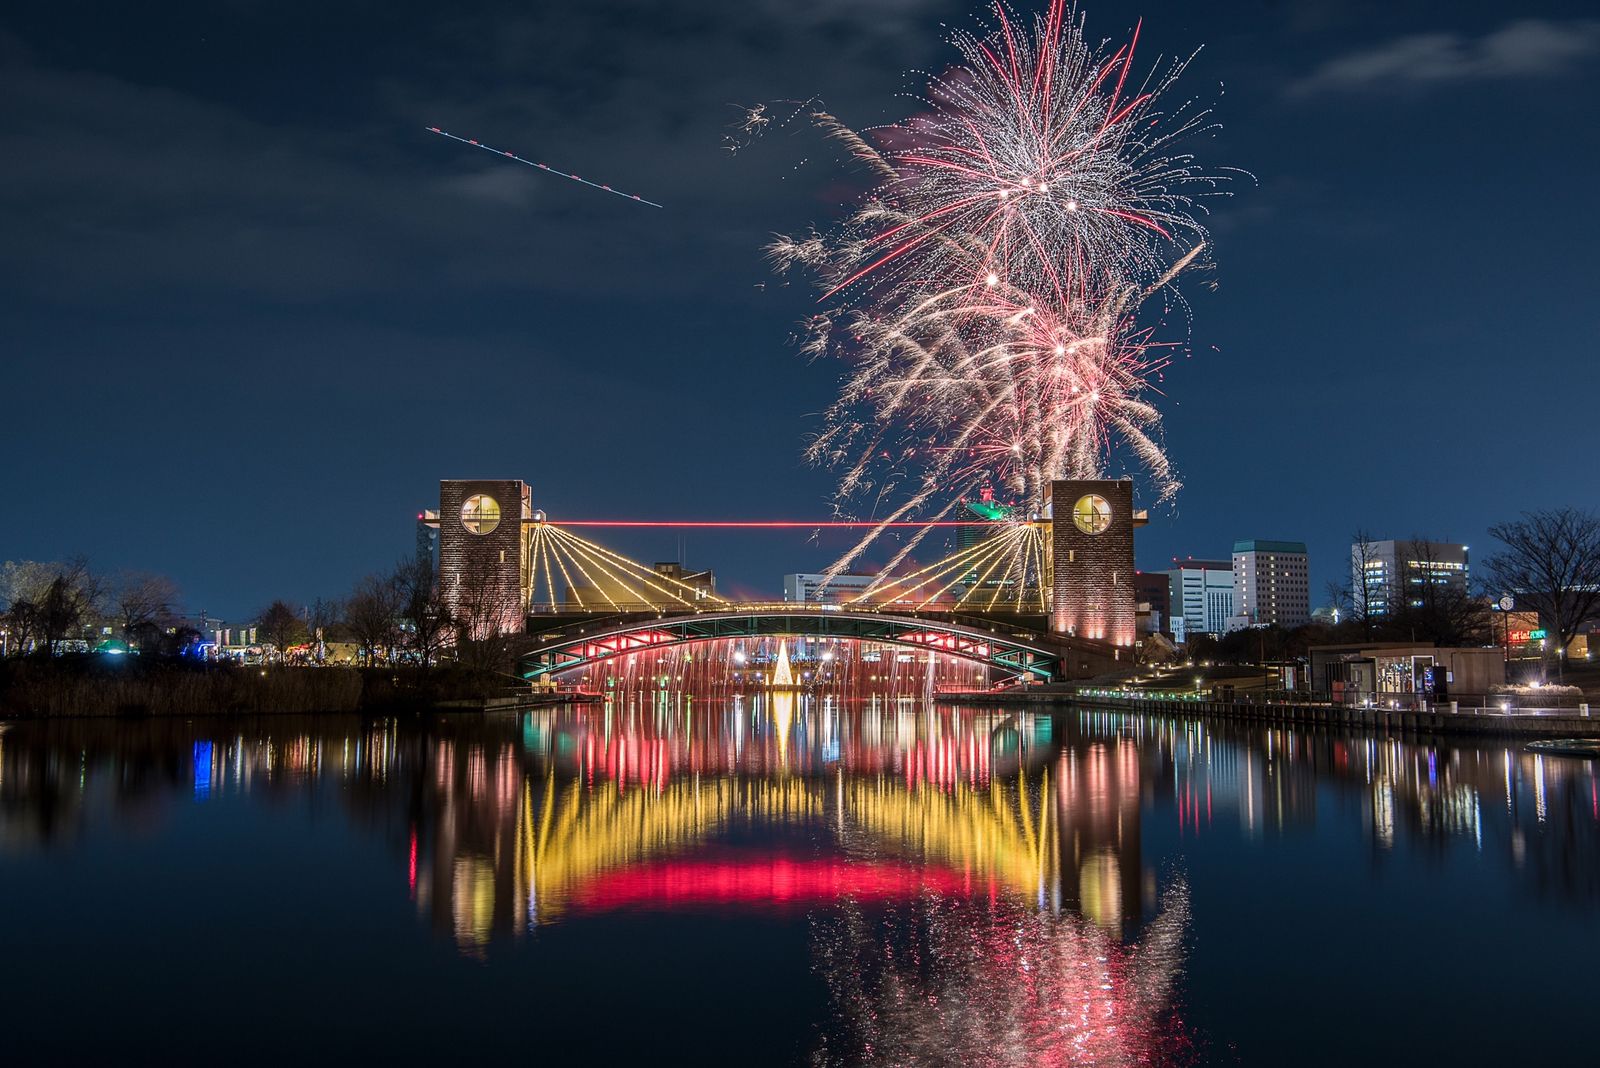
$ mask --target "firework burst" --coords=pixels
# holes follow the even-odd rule
[[[1028,26],[998,3],[989,29],[952,36],[961,62],[930,81],[918,114],[900,123],[856,133],[814,102],[794,108],[863,163],[878,183],[835,231],[778,239],[767,249],[777,271],[801,267],[815,275],[825,307],[808,325],[807,353],[844,355],[855,363],[808,456],[840,470],[838,507],[897,519],[946,517],[983,486],[1015,496],[1027,508],[1041,508],[1053,479],[1101,477],[1114,455],[1144,471],[1162,501],[1174,496],[1180,485],[1162,447],[1156,385],[1176,343],[1157,340],[1173,309],[1187,310],[1171,283],[1204,256],[1203,197],[1220,193],[1221,176],[1205,173],[1177,143],[1210,127],[1207,111],[1187,102],[1169,108],[1163,103],[1189,59],[1173,60],[1139,76],[1135,61],[1139,28],[1121,46],[1090,45],[1078,10],[1057,0]],[[875,530],[834,566],[843,569],[876,535]]]

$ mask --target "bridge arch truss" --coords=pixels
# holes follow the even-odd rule
[[[866,641],[941,652],[1042,681],[1056,677],[1060,667],[1060,651],[1035,642],[951,622],[888,613],[808,610],[793,608],[706,613],[631,621],[587,634],[564,635],[541,642],[519,659],[519,673],[525,680],[537,680],[622,655],[705,641],[774,636]]]

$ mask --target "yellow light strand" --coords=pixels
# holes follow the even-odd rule
[[[584,566],[582,561],[572,554],[568,547],[557,542],[556,547],[557,554],[566,556],[590,588],[597,590],[600,594],[611,606],[614,610],[621,611],[621,608],[611,596],[605,586],[595,580]],[[573,585],[574,597],[578,596]]]
[[[586,606],[576,584],[573,579],[561,554],[558,550],[553,554],[566,584],[568,593],[577,603],[579,610],[585,610]]]
[[[569,547],[575,557],[581,556],[613,582],[626,594],[634,599],[629,606],[653,606],[645,594],[627,581],[628,577],[637,577],[620,573],[603,559],[588,552],[584,545]],[[607,594],[607,599],[616,607],[621,607]]]
[[[994,548],[991,540],[987,539],[977,544],[911,573],[899,581],[906,582],[925,574],[933,573],[921,582],[900,591],[901,597],[907,597],[931,583],[939,581],[952,568],[958,571],[978,566],[976,560],[980,555],[984,560]],[[863,600],[874,590],[870,589],[847,603],[854,604]]]
[[[1018,544],[1008,544],[1008,551],[1004,557],[1006,561],[1006,569],[994,588],[985,607],[986,611],[992,610],[997,602],[1001,593],[1005,588],[1004,583],[1013,573],[1019,558]],[[1020,530],[1007,538],[1008,543],[1021,543],[1021,534]],[[975,590],[981,590],[985,577],[975,585]]]
[[[1003,537],[994,539],[993,551],[983,559],[987,566],[969,589],[956,602],[957,606],[964,605],[974,592],[979,590],[994,570],[1007,556],[1005,543],[1007,539]],[[954,578],[931,598],[923,606],[945,593],[956,585],[961,583],[964,577],[963,571],[976,571],[980,565],[974,565],[971,569],[959,569]]]
[[[687,606],[700,599],[701,589],[660,574],[639,563],[565,531],[559,531],[560,536],[586,551],[596,566],[603,566],[602,561],[609,561],[617,567],[634,569],[634,579]],[[690,597],[686,598],[661,585],[660,582],[667,582],[688,593]],[[709,594],[705,599],[724,604],[726,600]],[[655,604],[646,598],[641,595],[641,603]]]

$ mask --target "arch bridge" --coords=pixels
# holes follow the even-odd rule
[[[712,640],[774,636],[861,640],[942,652],[1044,682],[1072,672],[1064,671],[1063,658],[1076,651],[1075,645],[1095,646],[1094,655],[1104,655],[1098,643],[1040,635],[1023,636],[946,620],[884,612],[835,610],[830,606],[779,605],[626,619],[577,629],[569,627],[534,635],[534,646],[519,659],[519,675],[533,681],[620,655]]]

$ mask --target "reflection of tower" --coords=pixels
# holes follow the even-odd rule
[[[1122,646],[1134,645],[1137,613],[1134,591],[1133,530],[1138,517],[1132,509],[1132,481],[1079,480],[1052,482],[1052,526],[1051,547],[1053,578],[1051,609],[1051,629]]]
[[[1119,933],[1138,926],[1141,916],[1140,768],[1137,745],[1132,739],[1111,738],[1104,741],[1074,742],[1063,748],[1057,770],[1063,906],[1076,909],[1099,926]]]
[[[431,826],[421,827],[422,861],[415,888],[419,910],[431,913],[439,928],[452,931],[461,950],[480,956],[496,936],[521,935],[529,918],[528,899],[532,871],[523,853],[515,847],[531,827],[531,803],[515,751],[511,745],[461,744],[442,738],[425,758],[423,788],[428,799],[427,810],[437,817]]]
[[[442,599],[470,632],[469,637],[480,638],[494,632],[505,633],[522,630],[527,602],[529,572],[523,520],[531,518],[529,487],[519,480],[441,480],[440,489],[439,540],[439,580]]]

